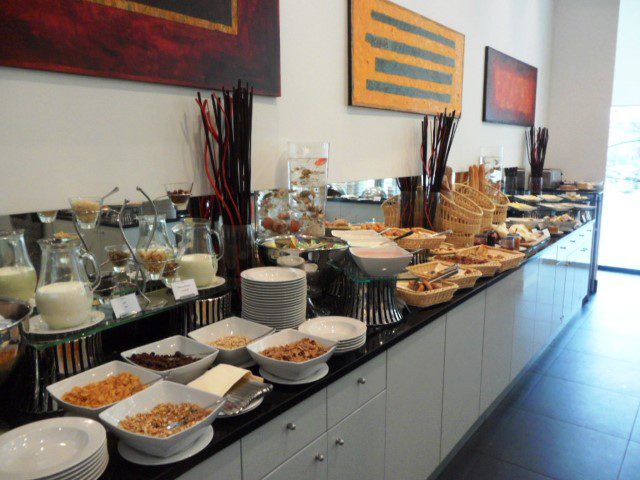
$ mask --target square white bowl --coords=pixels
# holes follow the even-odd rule
[[[46,387],[48,391],[54,398],[59,405],[65,410],[83,417],[98,419],[99,413],[119,402],[116,402],[96,408],[84,407],[69,403],[62,400],[63,395],[71,390],[75,387],[81,387],[91,383],[102,381],[111,376],[127,372],[139,377],[142,384],[148,384],[154,381],[160,380],[161,376],[151,371],[135,365],[119,361],[112,361],[52,384]]]
[[[100,420],[118,437],[128,445],[144,453],[159,457],[167,457],[183,451],[193,443],[202,428],[212,424],[225,403],[222,397],[190,387],[172,382],[161,381],[106,410],[99,415]],[[119,422],[126,417],[150,411],[160,403],[183,403],[193,403],[212,410],[211,414],[196,424],[171,436],[162,438],[131,432],[119,427]]]
[[[274,332],[274,328],[256,323],[239,317],[230,317],[190,332],[188,336],[197,342],[206,345],[222,337],[232,335],[240,335],[248,337],[250,342]],[[246,346],[233,349],[219,349],[218,359],[219,363],[225,363],[233,365],[240,365],[247,362],[251,359]]]
[[[176,335],[162,340],[128,350],[121,353],[123,359],[132,364],[161,375],[164,379],[179,383],[186,384],[202,375],[214,362],[218,354],[218,349],[201,343],[186,337],[180,335]],[[161,371],[148,368],[139,365],[129,359],[133,354],[148,353],[154,353],[158,355],[171,355],[178,351],[186,355],[202,356],[202,358],[192,363],[183,366]]]
[[[332,341],[316,336],[304,333],[291,329],[286,329],[263,338],[251,343],[247,348],[252,358],[263,368],[274,375],[281,378],[291,380],[300,380],[314,373],[318,365],[327,361],[334,352],[337,342]],[[326,353],[318,357],[302,362],[297,362],[278,360],[262,355],[260,352],[270,347],[280,346],[298,341],[305,338],[309,338],[314,340],[328,349]]]
[[[359,268],[369,275],[375,277],[390,277],[402,273],[411,262],[413,255],[407,251],[397,246],[388,246],[390,247],[372,248],[350,248],[351,255]]]

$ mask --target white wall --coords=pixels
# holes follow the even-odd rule
[[[566,179],[602,181],[605,173],[609,124],[609,114],[611,105],[619,4],[619,0],[559,0],[555,2],[552,72],[549,105],[549,124],[550,136],[547,157],[547,166],[562,168]]]
[[[105,193],[116,183],[131,198],[137,198],[134,190],[137,183],[155,194],[161,194],[164,182],[201,177],[198,115],[193,98],[196,91],[189,89],[5,68],[0,68],[0,193],[0,214],[66,206],[66,197],[76,194]],[[255,107],[253,159],[255,189],[285,184],[286,172],[282,156],[287,140],[330,140],[331,144],[330,176],[333,181],[394,176],[419,172],[418,155],[420,116],[347,106],[347,0],[281,0],[282,98],[259,98]],[[400,0],[400,4],[466,34],[462,116],[450,163],[459,170],[476,161],[481,146],[504,145],[507,165],[520,165],[523,158],[523,128],[488,124],[481,122],[485,45],[490,46],[538,67],[537,124],[547,123],[553,0]]]
[[[640,0],[620,0],[620,11],[615,64],[612,105],[619,106],[640,105],[640,27]]]

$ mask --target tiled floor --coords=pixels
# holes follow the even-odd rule
[[[441,474],[438,480],[535,480],[546,479],[569,480],[623,480],[640,479],[640,313],[636,307],[640,289],[640,276],[599,272],[599,291],[583,311],[581,316],[526,374],[521,383],[508,396]]]

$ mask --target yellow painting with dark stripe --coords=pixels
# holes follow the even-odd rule
[[[455,110],[457,115],[461,114],[464,48],[464,35],[387,0],[350,0],[350,74],[349,85],[351,105],[418,113],[429,114]]]

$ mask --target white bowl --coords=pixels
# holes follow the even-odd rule
[[[375,277],[390,277],[402,273],[410,263],[413,257],[411,253],[397,246],[391,246],[379,248],[350,248],[351,255],[359,268],[369,275]]]
[[[92,465],[106,448],[106,432],[103,426],[93,420],[74,417],[62,417],[33,422],[12,430],[0,436],[0,478],[17,480],[66,476]]]
[[[374,237],[382,238],[382,236],[377,232],[373,230],[332,230],[331,232],[332,236],[345,240],[356,238],[362,238],[369,237],[376,238]]]
[[[251,356],[262,368],[276,376],[284,379],[293,380],[297,380],[302,379],[314,373],[317,365],[324,363],[330,358],[334,351],[337,343],[314,335],[307,334],[291,329],[286,329],[258,340],[250,344],[247,348]],[[304,338],[309,338],[316,341],[328,349],[327,353],[315,358],[302,362],[297,362],[278,360],[263,355],[259,353],[269,347],[280,346],[298,341]]]
[[[315,335],[329,340],[338,342],[338,348],[341,344],[351,342],[356,343],[360,341],[362,336],[366,334],[367,327],[365,323],[359,320],[348,317],[332,316],[327,316],[323,317],[318,317],[308,320],[298,327],[299,332]]]
[[[167,457],[178,453],[189,447],[195,440],[202,428],[212,424],[224,404],[223,399],[219,396],[190,387],[172,382],[160,381],[147,389],[133,396],[106,410],[99,415],[100,420],[118,437],[128,445],[142,452],[159,457]],[[131,432],[119,427],[119,422],[128,416],[150,411],[157,405],[163,403],[185,403],[193,403],[212,410],[211,414],[196,424],[171,436],[163,438]]]
[[[244,270],[241,274],[242,281],[243,280],[255,283],[278,283],[297,282],[306,279],[306,273],[299,269],[279,267],[273,267],[260,267]]]
[[[122,352],[121,355],[123,359],[132,364],[161,375],[163,379],[173,381],[179,383],[186,384],[202,375],[214,362],[218,354],[218,349],[201,343],[183,336],[176,335],[171,337],[155,342]],[[170,369],[160,371],[141,366],[129,359],[133,354],[148,353],[154,353],[160,355],[171,355],[178,351],[186,355],[202,356],[201,359],[187,365]]]
[[[240,335],[245,336],[252,341],[274,332],[274,328],[237,317],[230,317],[190,332],[187,335],[197,342],[207,345],[222,337],[232,335]],[[218,359],[219,363],[224,363],[234,365],[244,364],[251,359],[246,346],[230,350],[226,349],[219,349]]]
[[[359,238],[348,239],[347,241],[350,247],[375,248],[381,248],[391,246],[393,246],[393,241],[389,239],[383,237],[377,238],[372,238],[366,237],[361,239]]]
[[[112,361],[68,378],[50,385],[46,387],[49,393],[53,396],[57,403],[67,411],[85,417],[97,419],[100,412],[101,412],[118,402],[95,408],[83,407],[66,402],[62,400],[63,395],[71,390],[75,387],[81,387],[91,383],[102,381],[111,376],[123,373],[128,372],[139,377],[142,384],[146,384],[161,379],[161,376],[151,371],[135,365],[119,361]]]

